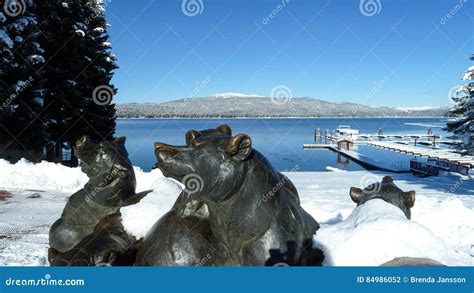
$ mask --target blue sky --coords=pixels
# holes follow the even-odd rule
[[[115,102],[160,102],[189,97],[198,97],[225,92],[234,92],[270,96],[273,88],[283,85],[289,88],[293,97],[312,97],[330,101],[345,101],[380,106],[441,106],[449,104],[448,94],[451,88],[461,83],[459,78],[466,68],[472,65],[467,59],[474,51],[473,43],[474,5],[467,0],[229,0],[184,0],[199,7],[197,16],[187,16],[194,11],[184,9],[182,0],[111,0],[107,7],[107,13],[114,52],[117,56],[120,68],[116,72],[113,82],[119,89]],[[362,1],[375,3],[375,15],[360,6]]]

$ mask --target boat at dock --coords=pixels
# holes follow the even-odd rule
[[[350,128],[350,125],[339,125],[337,129],[336,130],[336,134],[347,137],[357,137],[359,134],[359,130]]]

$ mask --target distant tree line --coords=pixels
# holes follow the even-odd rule
[[[225,98],[208,97],[204,98],[189,99],[163,103],[145,103],[141,104],[137,103],[121,104],[116,105],[118,118],[241,118],[264,117],[282,118],[285,117],[425,117],[446,116],[447,108],[430,109],[421,111],[405,111],[384,107],[371,107],[362,105],[346,103],[331,103],[315,99],[307,98],[294,98],[282,105],[273,103],[271,98],[266,98],[262,97],[256,98]]]

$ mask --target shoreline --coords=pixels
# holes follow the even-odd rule
[[[386,117],[380,116],[373,117],[192,117],[155,117],[151,118],[143,117],[135,117],[131,118],[117,117],[116,120],[252,120],[250,119],[259,120],[275,120],[282,119],[280,120],[310,119],[323,119],[327,120],[332,119],[391,119],[441,119],[445,118],[447,119],[450,117],[438,116],[405,116],[401,117],[397,116]]]

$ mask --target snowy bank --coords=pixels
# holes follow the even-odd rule
[[[88,178],[77,168],[70,168],[51,163],[32,164],[23,160],[13,165],[0,159],[0,189],[12,192],[12,197],[0,202],[0,265],[47,265],[48,232],[51,225],[60,215],[68,197],[83,186]],[[427,256],[426,250],[445,257],[439,260],[451,265],[474,265],[474,182],[471,178],[446,175],[434,178],[421,179],[408,174],[390,174],[398,186],[404,190],[417,190],[415,206],[412,210],[412,222],[419,228],[403,228],[400,237],[393,237],[393,247],[407,250],[407,243],[418,235],[414,230],[425,231],[423,239],[439,239],[423,244],[422,253],[412,249],[409,254],[399,256]],[[344,252],[337,242],[341,239],[351,239],[353,245],[360,245],[376,238],[382,228],[392,227],[391,219],[385,219],[387,226],[367,223],[367,228],[357,238],[353,228],[355,222],[348,216],[354,211],[355,205],[349,198],[349,187],[364,187],[367,177],[380,179],[387,174],[380,172],[357,171],[341,173],[327,172],[303,172],[285,173],[294,183],[299,192],[303,207],[321,223],[321,228],[315,237],[316,241],[324,242],[330,256],[327,264],[376,265],[387,258],[382,251],[374,251],[372,258],[359,262],[355,257],[357,250],[351,251],[351,245]],[[144,172],[136,167],[137,192],[153,189],[151,193],[137,205],[121,209],[127,231],[136,236],[143,236],[160,217],[172,207],[181,189],[180,183],[164,177],[159,170]],[[443,245],[447,252],[443,253]]]

